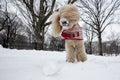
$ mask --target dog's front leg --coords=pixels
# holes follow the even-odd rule
[[[65,42],[65,46],[67,54],[67,55],[66,59],[67,57],[66,61],[69,62],[75,62],[75,47],[74,49],[73,44],[71,40],[66,40]]]
[[[78,62],[81,61],[83,62],[87,60],[87,56],[85,50],[84,44],[82,40],[80,41],[75,41],[76,43],[76,52],[75,50],[76,54],[76,58]]]

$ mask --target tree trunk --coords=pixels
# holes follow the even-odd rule
[[[35,49],[38,50],[44,50],[44,46],[43,48],[44,45],[44,42],[42,38],[38,38],[36,44]],[[42,36],[41,35],[41,37],[42,37]]]
[[[102,41],[101,32],[99,32],[98,38],[99,44],[98,42],[98,47],[99,55],[103,56],[102,43]]]
[[[44,47],[44,32],[43,34],[44,30],[45,29],[40,29],[36,28],[35,31],[36,40],[35,49],[38,50],[43,50],[44,49],[43,45]]]
[[[89,42],[89,45],[90,49],[89,54],[92,54],[92,42]]]
[[[10,36],[10,26],[8,26],[7,33],[6,44],[6,48],[10,47],[9,46],[9,42]]]

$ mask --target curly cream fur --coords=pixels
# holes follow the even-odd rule
[[[76,6],[72,5],[67,5],[62,7],[61,7],[59,11],[54,14],[54,17],[52,23],[53,34],[55,37],[59,36],[60,32],[61,34],[62,26],[60,24],[59,20],[61,19],[59,18],[64,18],[68,19],[70,23],[69,22],[69,26],[73,26],[74,24],[78,23],[80,17],[78,9],[77,10]],[[87,60],[87,56],[86,56],[84,44],[83,40],[65,40],[65,46],[67,53],[66,61],[71,62],[75,62],[77,60],[78,62],[81,61],[83,62]]]
[[[62,28],[59,23],[60,17],[59,18],[59,13],[57,11],[55,14],[54,12],[54,17],[52,21],[52,28],[53,32],[52,30],[54,37],[57,37],[60,33]]]
[[[67,53],[67,55],[66,59],[67,57],[66,61],[71,62],[75,62],[76,59],[78,62],[81,61],[83,62],[87,60],[87,57],[85,51],[84,42],[81,40],[66,40],[65,43],[65,45]]]

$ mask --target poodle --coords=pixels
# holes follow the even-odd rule
[[[87,60],[87,56],[85,50],[83,38],[82,34],[82,30],[78,23],[79,19],[80,19],[80,15],[78,10],[76,6],[71,4],[70,5],[66,5],[60,8],[58,12],[55,12],[53,18],[52,22],[52,26],[53,36],[56,37],[61,36],[62,39],[65,40],[65,47],[67,54],[66,61],[68,62],[72,62],[72,63],[76,61],[79,62],[79,61],[83,62]]]

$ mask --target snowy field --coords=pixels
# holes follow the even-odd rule
[[[1,46],[0,48],[0,80],[120,80],[120,56],[114,57],[103,57],[91,55],[88,55],[88,59],[86,62],[82,63],[83,62],[73,63],[68,63],[65,61],[65,57],[66,53],[64,52],[45,51],[26,50],[21,50],[11,49],[13,50],[7,49],[3,49]]]

